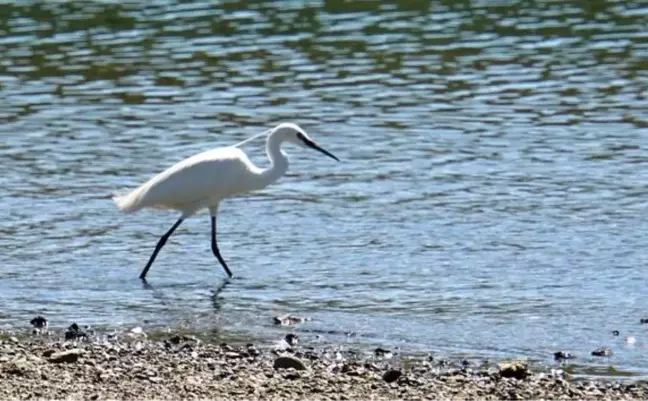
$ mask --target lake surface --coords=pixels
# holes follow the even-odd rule
[[[575,352],[586,369],[604,371],[608,365],[637,374],[648,372],[648,327],[638,324],[647,311],[648,202],[648,7],[641,1],[518,1],[359,2],[315,1],[192,3],[172,0],[120,5],[21,2],[0,5],[0,160],[0,329],[25,328],[36,313],[49,317],[51,326],[65,327],[72,322],[107,327],[180,327],[273,340],[294,329],[306,345],[332,342],[358,346],[382,346],[439,355],[497,358],[522,357],[551,362],[555,350]],[[147,210],[131,215],[119,213],[109,195],[136,187],[158,172],[193,153],[240,141],[284,121],[294,121],[343,161],[339,164],[313,151],[286,146],[292,162],[288,175],[266,190],[221,204],[219,246],[236,277],[223,288],[224,274],[210,250],[210,218],[204,213],[187,220],[171,238],[148,274],[150,289],[137,279],[157,241],[179,216],[171,211]],[[294,328],[273,327],[272,317],[286,312],[314,319]],[[244,146],[256,163],[266,164],[262,139]],[[592,349],[608,345],[615,354],[602,360],[589,356]],[[636,345],[624,344],[627,335],[636,336]]]

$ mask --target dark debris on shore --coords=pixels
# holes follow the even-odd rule
[[[331,348],[315,349],[297,345],[296,338],[287,339],[284,347],[258,347],[252,344],[217,344],[203,341],[191,335],[171,334],[159,339],[150,339],[140,327],[134,328],[119,335],[103,336],[88,335],[89,330],[73,325],[64,333],[50,333],[34,336],[0,336],[0,397],[7,399],[43,398],[50,399],[241,399],[395,399],[578,399],[591,398],[644,399],[648,397],[648,383],[642,382],[568,381],[562,371],[533,371],[524,361],[511,361],[492,366],[471,367],[470,363],[451,364],[426,358],[408,358],[392,356],[390,350],[378,349],[372,355],[360,356]]]

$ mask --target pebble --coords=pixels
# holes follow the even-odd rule
[[[392,358],[393,355],[391,351],[389,350],[378,347],[374,351],[374,355],[379,358],[383,358],[388,359]]]
[[[296,370],[306,370],[306,367],[303,362],[299,359],[295,357],[289,356],[278,356],[275,360],[273,365],[274,369],[287,369],[292,368]]]
[[[401,370],[390,369],[383,374],[382,378],[385,382],[390,383],[394,382],[400,378],[402,374]]]
[[[24,399],[26,393],[36,398],[80,400],[96,396],[100,399],[135,399],[144,395],[149,399],[291,399],[532,399],[648,399],[648,383],[641,381],[605,384],[613,378],[585,382],[565,380],[569,374],[559,369],[544,369],[533,374],[526,361],[510,361],[501,363],[499,372],[471,360],[471,369],[461,369],[461,359],[442,366],[436,362],[428,361],[426,356],[402,358],[396,353],[392,360],[379,359],[359,353],[353,353],[338,346],[323,348],[299,347],[289,353],[277,355],[262,344],[258,349],[251,344],[220,347],[209,342],[198,344],[191,342],[192,352],[164,352],[164,342],[159,340],[142,339],[135,342],[115,338],[108,341],[93,337],[73,345],[75,349],[65,350],[71,343],[61,343],[58,339],[64,333],[53,331],[50,336],[37,339],[17,337],[18,342],[3,341],[0,345],[0,375],[3,384],[0,388],[0,399]],[[259,353],[255,358],[250,357],[252,347]],[[180,338],[179,345],[186,343]]]
[[[274,345],[273,350],[278,351],[283,351],[292,350],[292,348],[298,344],[299,340],[297,335],[291,333],[286,335],[283,339],[279,341]]]
[[[612,356],[613,353],[611,349],[609,348],[600,348],[595,350],[590,353],[594,356],[603,357],[607,357]]]
[[[255,357],[261,354],[261,352],[252,344],[246,344],[246,350],[249,356]]]
[[[73,340],[75,339],[87,337],[88,334],[84,331],[80,329],[78,325],[75,323],[71,324],[65,333],[65,339],[68,340]]]
[[[47,328],[48,324],[48,323],[47,319],[42,316],[39,315],[31,320],[30,323],[31,324],[37,329],[43,329]]]
[[[310,318],[303,318],[288,314],[284,314],[286,315],[278,316],[273,318],[273,322],[277,325],[293,325],[302,323],[306,321],[310,320]]]
[[[554,353],[554,359],[557,360],[562,360],[573,359],[577,357],[573,354],[568,352],[563,351],[559,351]]]
[[[129,334],[136,337],[144,337],[148,336],[146,334],[141,327],[137,326],[138,327],[132,327],[134,328],[130,329]]]
[[[72,350],[63,351],[54,353],[49,356],[48,360],[53,363],[73,363],[77,361],[81,355],[82,351],[78,349],[70,349]]]
[[[501,377],[521,379],[525,379],[530,374],[527,362],[519,361],[508,361],[499,363],[500,373]]]
[[[229,345],[226,343],[221,343],[220,346],[223,351],[234,351],[234,348],[233,348]]]
[[[367,370],[375,372],[379,371],[380,369],[378,366],[372,363],[368,363],[368,362],[364,364],[364,368]]]
[[[186,343],[190,342],[191,343],[198,344],[201,342],[197,337],[190,335],[174,335],[168,339],[169,342],[173,344],[177,345],[181,343]],[[222,346],[227,347],[227,344],[223,343]]]
[[[290,346],[296,346],[299,342],[299,338],[296,334],[290,333],[286,335],[284,339]]]
[[[288,372],[283,375],[283,378],[290,380],[295,380],[301,377],[301,376],[298,371],[290,370]]]

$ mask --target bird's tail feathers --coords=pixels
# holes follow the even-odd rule
[[[138,189],[124,194],[120,194],[112,196],[113,201],[114,201],[119,209],[123,212],[130,213],[138,211],[140,208],[139,202],[140,198]]]

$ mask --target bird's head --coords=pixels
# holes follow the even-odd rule
[[[297,125],[293,123],[283,123],[274,128],[274,134],[279,136],[281,140],[303,147],[314,149],[338,161],[340,160],[331,153],[324,149],[307,135],[306,132]]]

